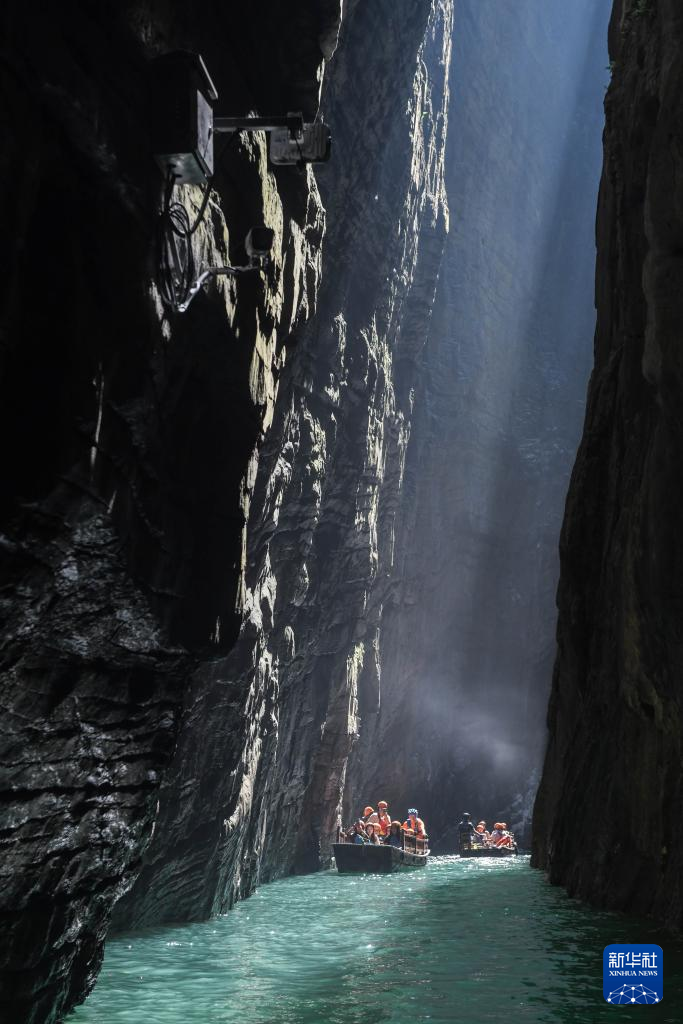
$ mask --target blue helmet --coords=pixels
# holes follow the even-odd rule
[[[409,808],[408,811],[408,815],[413,815],[418,816],[419,811],[415,808]]]

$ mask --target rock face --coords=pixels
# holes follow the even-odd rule
[[[557,541],[571,464],[579,437],[595,316],[593,298],[595,202],[598,188],[609,3],[581,3],[461,4],[456,6],[445,179],[452,222],[416,394],[401,503],[393,522],[397,557],[390,584],[382,595],[381,702],[376,709],[368,702],[349,773],[348,812],[384,795],[402,816],[413,802],[425,814],[437,850],[453,849],[454,825],[463,809],[509,821],[528,843],[532,801],[542,760],[543,725],[554,650]]]
[[[324,273],[315,321],[299,332],[296,355],[282,371],[273,425],[260,455],[248,520],[245,616],[238,642],[229,655],[197,673],[188,692],[177,753],[163,786],[156,832],[137,885],[116,909],[118,928],[207,916],[252,891],[256,884],[287,872],[315,869],[328,860],[342,801],[348,756],[358,733],[359,714],[378,702],[381,606],[377,596],[392,565],[395,540],[392,527],[400,492],[414,400],[413,390],[426,338],[447,227],[443,178],[452,20],[451,0],[397,6],[390,0],[351,5],[345,15],[339,49],[330,68],[322,109],[334,128],[335,162],[318,174],[328,221]]]
[[[32,1024],[57,1022],[93,985],[113,910],[118,929],[203,917],[250,893],[258,882],[327,863],[339,818],[382,785],[394,801],[418,800],[437,830],[453,815],[434,794],[508,801],[527,784],[552,628],[548,596],[554,584],[553,538],[580,412],[591,314],[587,277],[602,8],[586,0],[509,7],[462,3],[452,72],[453,0],[306,0],[295,5],[129,1],[105,13],[56,4],[38,14],[12,2],[0,71],[6,115],[0,167],[10,270],[3,280],[0,416],[8,446],[0,498],[2,643],[0,968],[4,1017]],[[581,686],[590,651],[605,655],[604,686],[619,678],[621,704],[651,724],[643,765],[673,765],[673,683],[658,668],[662,644],[675,651],[675,500],[656,563],[643,554],[661,493],[675,499],[675,311],[663,288],[676,271],[677,220],[658,204],[672,170],[657,139],[675,131],[676,80],[670,55],[682,29],[672,3],[659,0],[658,12],[622,11],[624,59],[609,101],[618,112],[631,95],[641,118],[627,127],[613,119],[613,171],[603,188],[605,282],[584,483],[575,481],[565,546],[586,545],[563,581],[567,662]],[[147,60],[180,47],[203,53],[220,93],[218,112],[318,110],[324,60],[333,56],[342,15],[340,45],[324,83],[323,109],[335,132],[335,163],[318,174],[269,169],[262,138],[219,144],[214,190],[193,247],[198,265],[237,259],[246,228],[263,220],[276,232],[275,258],[267,273],[209,285],[182,317],[166,315],[154,282],[154,247],[162,182],[149,154]],[[569,683],[553,699],[559,729],[551,744],[537,830],[544,858],[570,819],[553,817],[581,700]],[[487,731],[493,703],[505,722],[500,763],[479,773],[462,724]],[[591,620],[592,603],[620,584],[625,597],[617,615]],[[643,155],[642,165],[620,178],[619,147],[629,142]],[[655,594],[671,594],[671,618],[652,620]],[[202,194],[189,186],[178,195],[193,219]],[[649,246],[642,294],[634,279]],[[550,76],[556,85],[553,101],[539,101]],[[669,773],[666,791],[673,802],[679,777]],[[607,517],[592,488],[604,487]],[[621,333],[607,330],[615,308]],[[520,93],[520,68],[533,70]],[[449,200],[457,229],[448,236]]]
[[[116,908],[116,927],[128,928],[220,912],[261,882],[291,870],[312,870],[327,862],[341,810],[345,821],[369,795],[422,804],[439,834],[465,795],[506,810],[516,798],[522,826],[531,803],[552,649],[557,537],[569,469],[580,428],[593,322],[594,203],[597,190],[607,8],[585,1],[568,14],[560,3],[501,12],[478,4],[463,7],[453,36],[457,59],[450,61],[452,8],[443,2],[401,10],[379,3],[349,8],[322,105],[335,130],[335,161],[318,175],[328,219],[324,273],[315,320],[299,333],[298,349],[281,374],[274,422],[261,452],[249,517],[246,613],[238,643],[188,693],[178,751],[163,786],[157,828],[138,883]],[[476,756],[466,731],[496,739]],[[446,237],[446,185],[457,228]]]
[[[676,0],[641,3],[616,1],[609,30],[613,76],[606,100],[605,157],[598,216],[597,325],[595,356],[584,434],[574,470],[562,534],[558,650],[549,715],[550,741],[534,816],[534,861],[572,893],[607,906],[647,913],[676,928],[683,926],[682,761],[680,583],[683,567],[679,525],[683,511],[683,431],[680,418],[683,248],[683,12]]]
[[[285,20],[276,0],[237,14],[222,4],[131,3],[106,9],[44,4],[39,12],[14,2],[3,15],[3,143],[0,167],[7,267],[2,283],[2,369],[0,407],[5,453],[0,501],[2,644],[0,903],[3,1020],[34,1023],[59,1019],[93,984],[113,903],[131,883],[154,828],[160,780],[173,752],[187,694],[205,686],[217,658],[234,644],[245,607],[245,535],[259,446],[270,423],[288,342],[315,308],[325,219],[313,175],[268,170],[263,140],[243,138],[218,155],[213,198],[194,242],[197,263],[225,263],[251,223],[265,222],[276,231],[276,257],[267,274],[209,287],[182,318],[165,316],[153,282],[155,237],[162,182],[149,147],[148,59],[170,48],[197,49],[206,57],[228,113],[252,108],[316,110],[324,57],[331,54],[339,27],[340,3],[316,0],[297,5],[297,17]],[[201,194],[190,186],[178,194],[194,218]]]

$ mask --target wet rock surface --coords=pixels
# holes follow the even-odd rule
[[[598,215],[597,324],[595,360],[583,438],[573,474],[562,535],[557,659],[549,715],[550,741],[534,817],[534,861],[572,893],[608,907],[650,914],[672,927],[683,927],[683,851],[680,820],[682,789],[680,674],[682,469],[683,438],[680,414],[681,368],[683,196],[681,162],[683,103],[683,12],[675,0],[641,3],[617,0],[610,25],[612,80],[606,99],[605,156]]]
[[[340,811],[348,757],[358,732],[360,706],[378,700],[381,602],[369,594],[384,585],[393,560],[394,539],[391,524],[400,491],[413,407],[412,387],[424,347],[447,227],[443,174],[452,11],[450,2],[418,3],[400,8],[383,1],[351,6],[345,16],[339,49],[329,68],[322,110],[334,128],[335,162],[317,173],[328,220],[324,272],[315,319],[299,333],[295,356],[282,371],[274,421],[260,455],[248,520],[245,617],[235,650],[195,676],[185,704],[178,751],[162,790],[158,827],[136,887],[116,908],[116,925],[121,928],[198,917],[224,910],[258,883],[292,871],[314,870],[328,861]]]
[[[241,138],[219,154],[208,215],[193,240],[197,265],[239,260],[241,240],[250,224],[264,222],[276,231],[275,260],[266,274],[208,286],[183,318],[165,315],[154,285],[154,247],[162,182],[149,148],[148,59],[170,48],[198,49],[207,60],[227,113],[282,103],[315,111],[325,55],[330,55],[339,24],[339,3],[299,4],[296,25],[284,26],[275,2],[239,16],[218,4],[125,4],[113,9],[47,4],[37,12],[13,3],[3,17],[1,179],[7,270],[2,283],[2,370],[0,406],[5,455],[0,503],[0,603],[2,614],[1,832],[2,1016],[13,1022],[55,1021],[93,985],[113,902],[130,886],[155,827],[161,778],[175,747],[186,695],[237,635],[245,603],[245,531],[259,448],[273,415],[277,386],[292,335],[315,309],[325,217],[312,173],[270,172],[262,139]],[[194,219],[202,193],[189,186],[177,193]],[[291,51],[297,51],[296,76],[283,74]]]

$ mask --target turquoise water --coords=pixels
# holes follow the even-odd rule
[[[138,934],[108,942],[101,979],[89,1000],[68,1019],[71,1024],[341,1024],[444,1022],[461,1024],[563,1022],[643,1021],[680,1023],[683,1019],[683,946],[655,931],[651,924],[595,912],[568,899],[562,890],[549,886],[524,858],[496,861],[462,861],[454,857],[435,858],[426,870],[403,874],[353,877],[327,872],[269,884],[224,916],[205,923]],[[608,1006],[602,998],[602,950],[610,942],[652,942],[661,944],[665,953],[664,1002],[646,1007]]]

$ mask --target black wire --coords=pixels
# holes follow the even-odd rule
[[[175,186],[175,178],[170,174],[165,187],[164,205],[160,221],[159,254],[159,288],[163,301],[173,309],[177,311],[188,299],[195,280],[196,270],[191,238],[204,219],[211,191],[211,180],[207,181],[197,217],[191,225],[185,205],[172,199]]]
[[[191,242],[191,227],[187,211],[181,203],[172,199],[175,186],[175,177],[170,173],[166,183],[163,209],[159,221],[159,270],[158,285],[161,296],[165,304],[175,310],[186,300],[193,282],[195,273],[194,259]]]
[[[187,302],[196,278],[196,270],[191,240],[192,236],[204,220],[211,192],[211,179],[207,180],[199,210],[193,224],[183,204],[173,199],[176,177],[170,172],[166,181],[163,208],[159,223],[159,267],[158,286],[162,299],[166,305],[176,311]],[[240,134],[236,132],[231,134],[218,155],[218,159],[222,159],[230,146]]]
[[[198,214],[194,223],[189,230],[189,235],[193,235],[203,220],[209,199],[211,188],[211,181],[210,177],[207,181],[204,193]]]

